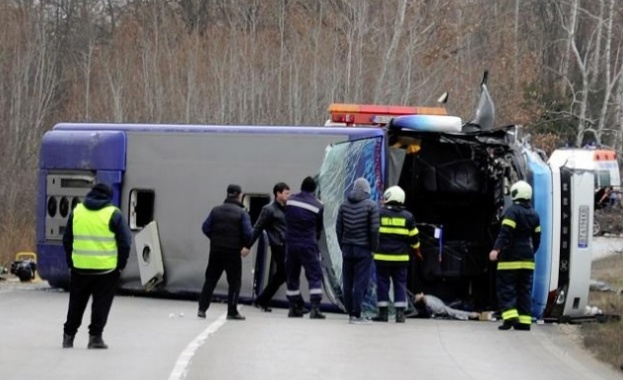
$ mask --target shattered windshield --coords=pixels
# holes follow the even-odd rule
[[[342,254],[338,244],[335,228],[338,210],[357,178],[364,177],[369,181],[372,191],[371,198],[378,202],[383,191],[382,174],[383,165],[381,152],[383,147],[381,137],[376,137],[334,144],[326,148],[324,160],[319,172],[319,185],[320,197],[324,205],[324,238],[321,245],[325,275],[325,289],[331,301],[343,309],[342,276]],[[370,277],[369,290],[364,298],[363,312],[370,312],[376,309],[375,279],[373,267]]]

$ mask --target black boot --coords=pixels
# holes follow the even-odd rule
[[[234,314],[228,314],[226,318],[228,320],[237,320],[241,321],[246,320],[246,317],[240,314],[241,313],[238,313]]]
[[[373,320],[371,321],[380,322],[388,322],[388,307],[379,307],[379,314],[371,319]]]
[[[396,315],[395,317],[396,323],[405,323],[405,309],[403,308],[396,308]]]
[[[298,318],[303,317],[304,314],[303,313],[297,306],[293,305],[291,305],[289,309],[288,317],[291,318]]]
[[[302,314],[306,314],[310,312],[310,310],[305,307],[305,302],[302,300],[301,300],[297,303],[296,307],[298,311]]]
[[[65,348],[73,348],[73,346],[75,335],[71,335],[64,333],[63,336],[63,340],[62,347]]]
[[[319,301],[317,302],[312,302],[312,307],[309,316],[310,319],[325,319],[326,317],[325,315],[320,312],[320,303]]]
[[[101,335],[90,335],[89,340],[88,347],[86,348],[91,349],[107,349],[108,347],[103,340]]]
[[[515,330],[525,331],[529,331],[531,330],[531,326],[530,324],[518,323],[513,326]]]
[[[512,318],[510,319],[504,320],[502,325],[498,326],[498,329],[501,330],[505,331],[506,330],[510,330],[517,323],[516,318]]]
[[[272,312],[272,308],[268,306],[267,305],[267,304],[260,302],[262,301],[257,301],[253,303],[253,305],[254,307],[260,309],[261,311],[269,313]]]

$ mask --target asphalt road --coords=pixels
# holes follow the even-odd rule
[[[623,373],[598,362],[580,348],[556,325],[534,325],[532,332],[498,331],[496,322],[471,322],[436,320],[409,320],[403,325],[393,323],[358,326],[348,324],[345,316],[332,313],[326,321],[287,318],[285,309],[268,314],[247,306],[240,309],[248,320],[241,322],[224,320],[225,304],[212,304],[206,321],[196,318],[196,302],[118,296],[115,300],[104,338],[111,348],[107,350],[86,350],[88,312],[73,349],[61,349],[62,330],[68,299],[68,293],[47,288],[45,283],[24,285],[4,282],[0,287],[0,380],[62,380],[147,379],[151,380],[246,379],[385,379],[406,378],[429,379],[623,379]],[[598,238],[595,242],[595,257],[622,249],[623,239]]]

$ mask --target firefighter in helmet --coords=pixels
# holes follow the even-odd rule
[[[408,266],[411,252],[419,252],[420,243],[415,220],[412,214],[404,208],[405,192],[398,186],[392,186],[385,191],[383,196],[384,200],[383,206],[380,210],[379,248],[373,255],[376,269],[377,291],[377,305],[380,313],[372,320],[379,322],[388,322],[389,297],[390,281],[393,282],[394,294],[394,306],[396,310],[396,322],[405,323],[405,309],[407,305],[406,284]]]
[[[499,330],[508,330],[512,328],[519,330],[530,330],[531,322],[531,298],[533,279],[533,273],[535,266],[534,255],[540,244],[541,229],[539,216],[531,206],[532,188],[526,181],[518,181],[510,188],[510,193],[513,204],[504,213],[499,233],[489,256],[491,261],[497,261],[497,292],[503,320],[503,324],[499,326]]]

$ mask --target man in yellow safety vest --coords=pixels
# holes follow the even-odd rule
[[[75,336],[82,322],[82,317],[90,297],[93,297],[88,349],[105,349],[109,347],[102,340],[102,335],[117,287],[121,272],[126,266],[131,246],[131,233],[120,210],[112,205],[113,190],[108,184],[98,183],[88,193],[84,202],[77,205],[69,216],[63,239],[63,243],[68,267],[71,271],[70,294],[67,319],[64,325],[63,348],[72,348]]]

